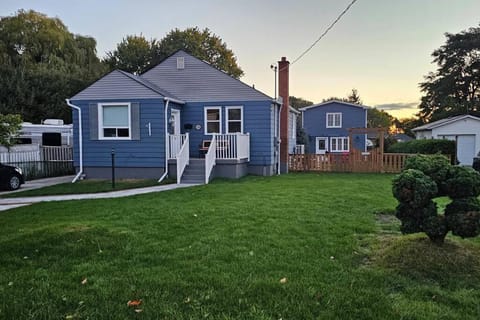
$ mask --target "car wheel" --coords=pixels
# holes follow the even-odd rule
[[[20,178],[16,175],[13,175],[9,178],[8,183],[8,189],[11,190],[16,190],[20,188],[21,182]]]

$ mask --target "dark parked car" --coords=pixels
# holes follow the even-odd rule
[[[19,189],[24,182],[24,177],[21,169],[17,167],[1,164],[0,165],[0,186],[2,189],[15,190]]]

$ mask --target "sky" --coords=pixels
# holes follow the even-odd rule
[[[384,110],[399,118],[413,116],[418,110],[418,105],[422,95],[418,85],[428,73],[436,70],[431,53],[445,43],[445,33],[457,33],[480,24],[480,0],[358,0],[326,36],[302,58],[290,66],[290,94],[317,103],[332,96],[345,97],[356,87],[364,104]],[[351,0],[171,0],[138,0],[134,1],[118,0],[62,0],[1,0],[0,5],[0,16],[13,15],[19,9],[32,9],[53,17],[59,17],[72,33],[95,37],[97,41],[97,54],[102,58],[128,35],[143,35],[148,39],[160,39],[174,28],[184,29],[190,27],[208,28],[222,39],[235,54],[238,63],[245,73],[241,80],[274,97],[274,72],[269,68],[284,56],[292,62],[315,41],[349,4]]]

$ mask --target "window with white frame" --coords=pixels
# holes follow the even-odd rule
[[[236,107],[226,107],[226,133],[243,133],[243,107],[239,106],[234,106]]]
[[[221,134],[221,107],[205,107],[204,112],[204,130],[205,134],[214,134],[216,133]]]
[[[347,137],[334,137],[330,138],[330,151],[333,152],[348,152],[349,150],[349,138]]]
[[[326,122],[327,122],[326,125],[327,128],[341,128],[342,126],[342,114],[340,113],[327,113]]]
[[[131,139],[131,130],[130,103],[102,103],[104,104],[99,104],[99,108],[98,112],[99,120],[98,122],[99,126],[99,139]]]

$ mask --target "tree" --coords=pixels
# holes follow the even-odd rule
[[[210,32],[208,28],[201,30],[197,27],[193,28],[188,28],[184,30],[175,29],[169,32],[158,44],[158,48],[151,65],[155,65],[176,51],[181,49],[194,56],[209,63],[214,67],[225,72],[235,78],[240,78],[244,73],[237,63],[236,58],[232,50],[228,49],[226,43],[216,35]]]
[[[394,119],[391,115],[386,112],[382,110],[379,110],[375,108],[368,108],[367,113],[367,127],[370,128],[384,128],[389,129],[392,125]]]
[[[153,39],[149,41],[142,35],[138,36],[134,35],[129,35],[118,44],[116,50],[107,52],[107,56],[103,61],[112,69],[119,69],[136,74],[140,74],[152,67],[152,63],[158,50],[158,43],[156,39]]]
[[[361,105],[363,103],[358,93],[358,90],[354,88],[353,88],[346,98],[341,98],[333,96],[326,99],[323,99],[322,102],[326,102],[334,100],[340,101],[357,104]]]
[[[468,29],[457,34],[446,33],[446,43],[432,53],[433,62],[437,64],[437,70],[428,74],[420,85],[421,90],[425,94],[421,100],[419,116],[423,122],[434,121],[455,115],[466,114],[480,115],[480,26]]]
[[[0,114],[0,145],[5,146],[9,151],[12,146],[16,144],[16,139],[18,135],[21,128],[22,120],[21,116],[18,114]]]
[[[105,69],[96,55],[96,42],[94,38],[71,34],[60,19],[48,17],[44,14],[33,11],[19,10],[16,15],[0,18],[0,88],[0,113],[20,113],[25,121],[38,122],[46,118],[61,118],[68,122],[71,118],[71,110],[65,103],[65,98],[71,96],[102,75]]]
[[[415,137],[415,134],[411,130],[423,124],[421,120],[417,118],[411,117],[412,118],[407,118],[397,119],[395,118],[393,122],[397,130],[406,134],[411,137]]]

